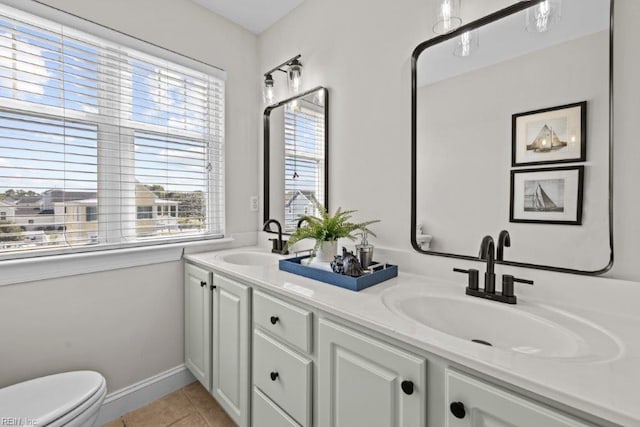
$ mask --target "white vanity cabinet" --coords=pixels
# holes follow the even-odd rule
[[[403,343],[386,334],[375,332],[314,307],[312,300],[306,305],[259,285],[249,285],[228,275],[187,263],[185,267],[185,364],[240,427],[568,427],[591,427],[603,425],[590,416],[583,416],[594,425],[554,408],[554,402],[538,397],[529,397],[492,383],[492,378],[465,373],[466,369],[438,356]]]
[[[451,369],[447,369],[445,376],[446,380],[445,390],[448,400],[448,414],[446,420],[446,427],[573,427],[589,427],[590,425],[520,397],[512,393]]]
[[[232,279],[187,263],[185,267],[185,365],[211,394],[239,426],[248,427],[250,422],[250,333],[251,287]]]
[[[259,291],[255,291],[253,309],[253,382],[254,388],[253,427],[268,427],[293,426],[311,427],[313,423],[313,378],[312,341],[313,313],[308,309],[294,305]]]
[[[191,264],[185,264],[185,279],[184,283],[185,297],[185,365],[195,377],[207,390],[211,390],[211,358],[212,324],[211,320],[212,306],[212,273]]]
[[[249,375],[250,357],[250,287],[224,276],[213,274],[214,289],[213,296],[213,335],[212,358],[212,384],[211,393],[230,416],[240,426],[249,426],[250,379]]]
[[[326,319],[319,320],[318,378],[318,418],[320,427],[423,427],[426,423],[426,359],[409,353]]]

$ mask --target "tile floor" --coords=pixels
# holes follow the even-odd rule
[[[234,423],[224,411],[199,382],[195,382],[150,404],[135,411],[129,413],[103,426],[104,427],[162,427],[166,426],[179,427],[235,427]]]

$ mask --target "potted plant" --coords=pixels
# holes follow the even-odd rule
[[[332,216],[323,206],[319,206],[320,213],[319,217],[307,215],[301,217],[300,222],[305,224],[297,229],[289,238],[287,245],[287,249],[297,242],[306,239],[315,239],[315,244],[313,249],[312,258],[317,256],[317,261],[322,262],[328,262],[332,261],[337,253],[337,241],[341,238],[347,238],[351,240],[355,240],[354,232],[365,232],[371,235],[376,236],[373,232],[366,227],[380,221],[378,220],[368,221],[360,223],[354,223],[349,221],[352,215],[355,211],[343,211],[339,207]]]

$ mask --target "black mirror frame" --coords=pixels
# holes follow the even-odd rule
[[[417,226],[417,64],[419,56],[422,52],[430,47],[459,36],[468,31],[474,30],[524,10],[534,5],[537,1],[532,0],[528,1],[522,1],[465,25],[452,32],[428,40],[420,44],[414,49],[411,59],[411,115],[411,244],[416,251],[422,254],[473,261],[485,262],[476,257],[441,252],[424,250],[418,245],[416,236]],[[606,273],[614,266],[614,230],[613,225],[614,215],[613,211],[614,157],[614,83],[613,79],[614,67],[614,18],[615,0],[610,0],[609,71],[609,208],[609,242],[610,256],[608,264],[600,270],[590,271],[511,261],[496,261],[497,264],[515,267],[537,269],[563,273],[594,276]]]
[[[269,199],[270,193],[270,120],[271,112],[275,109],[281,107],[290,102],[304,97],[318,91],[322,90],[324,95],[324,110],[325,114],[324,137],[324,153],[325,157],[324,166],[324,206],[328,211],[329,201],[329,93],[327,87],[319,86],[312,89],[281,101],[265,108],[263,116],[263,142],[264,144],[263,151],[263,223],[270,219],[270,201]],[[268,230],[267,233],[278,234]],[[282,233],[286,235],[290,233]]]

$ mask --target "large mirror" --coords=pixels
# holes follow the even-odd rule
[[[426,41],[417,47],[412,58],[412,245],[417,250],[428,254],[477,260],[481,239],[487,234],[497,238],[501,230],[509,231],[511,246],[504,249],[503,264],[583,274],[599,274],[608,270],[613,262],[612,235],[612,94],[611,53],[613,0],[549,0],[521,2],[463,27],[449,34]]]
[[[264,221],[275,219],[279,221],[286,235],[294,232],[302,215],[317,215],[319,206],[328,207],[328,89],[319,87],[268,107],[264,111]]]

